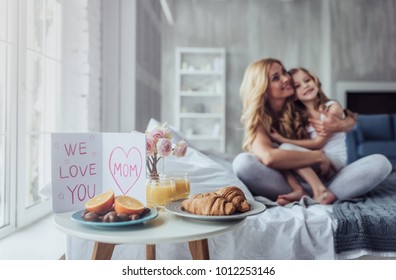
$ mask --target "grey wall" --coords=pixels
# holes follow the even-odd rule
[[[287,68],[303,66],[318,74],[322,81],[326,92],[331,98],[336,96],[332,91],[337,80],[395,80],[396,33],[395,28],[396,0],[296,0],[289,2],[274,0],[229,0],[225,1],[201,0],[168,0],[174,17],[174,25],[170,26],[162,17],[162,79],[161,86],[163,98],[161,119],[174,123],[175,71],[175,47],[225,47],[227,52],[227,78],[226,89],[227,139],[226,150],[233,155],[241,151],[242,129],[240,122],[241,104],[239,97],[239,88],[244,70],[249,63],[264,57],[274,57],[282,60]]]
[[[353,0],[345,1],[339,0],[337,1],[331,1],[332,43],[332,68],[333,84],[339,80],[358,81],[396,81],[396,0],[379,0],[375,1],[365,0]]]

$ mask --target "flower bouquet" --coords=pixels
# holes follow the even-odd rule
[[[146,131],[146,148],[147,162],[148,176],[153,179],[159,179],[159,175],[158,164],[161,159],[172,154],[177,157],[184,157],[186,154],[188,146],[186,141],[182,140],[177,143],[174,148],[171,141],[173,137],[172,131],[166,126],[166,122],[164,124],[155,128],[151,131]]]

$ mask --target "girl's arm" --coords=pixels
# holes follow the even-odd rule
[[[278,133],[277,132],[273,132],[272,134],[271,132],[271,138],[276,141],[280,143],[288,143],[292,144],[309,149],[314,150],[322,149],[331,135],[324,136],[318,135],[316,138],[312,139],[302,139],[298,140],[294,139],[289,139],[282,136]]]
[[[300,140],[290,139],[283,137],[276,132],[272,133],[271,134],[271,138],[281,143],[288,143],[303,147],[309,149],[322,149],[332,134],[333,133],[320,134],[318,133],[317,137],[313,139],[302,139]],[[342,107],[337,103],[335,103],[330,106],[329,107],[327,111],[327,117],[329,116],[333,116],[341,120],[344,118],[344,115]]]
[[[277,169],[294,169],[306,167],[318,164],[321,166],[321,170],[325,172],[330,169],[331,164],[327,158],[322,151],[318,150],[314,151],[298,151],[284,150],[276,148],[272,146],[272,142],[268,134],[267,134],[262,127],[258,128],[256,137],[252,143],[251,150],[266,166]]]

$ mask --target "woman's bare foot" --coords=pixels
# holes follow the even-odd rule
[[[330,191],[326,189],[327,190],[325,190],[317,195],[314,196],[314,200],[320,203],[321,204],[331,204],[336,201],[336,196]]]
[[[287,194],[279,195],[277,201],[277,203],[281,205],[285,205],[291,202],[297,201],[301,199],[304,195],[308,195],[307,194],[304,190],[296,190]],[[280,204],[283,203],[285,204]]]

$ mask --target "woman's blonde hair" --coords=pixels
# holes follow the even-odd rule
[[[273,112],[268,101],[269,75],[269,70],[272,65],[277,63],[283,67],[283,65],[279,60],[271,58],[267,58],[255,62],[249,65],[245,71],[240,90],[240,95],[243,107],[241,121],[244,125],[244,136],[242,146],[243,150],[249,151],[252,144],[257,134],[258,127],[262,126],[269,135],[271,128],[275,129],[282,135],[289,138],[296,138],[293,116],[293,95],[287,99],[283,108],[279,113]]]

